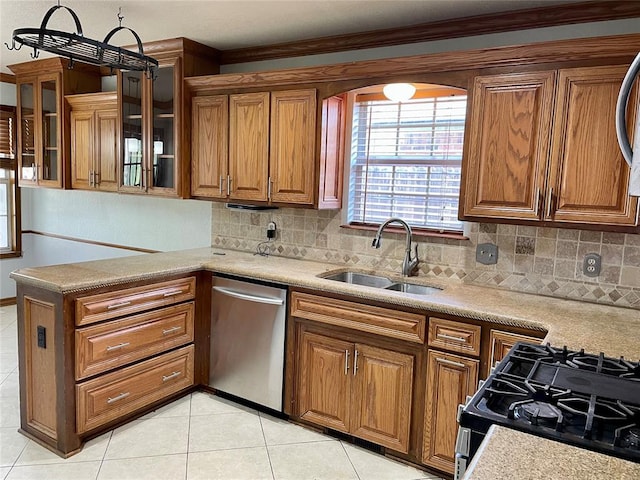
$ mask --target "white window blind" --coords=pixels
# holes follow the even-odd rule
[[[457,220],[466,105],[466,95],[449,95],[414,99],[400,103],[384,100],[372,100],[356,101],[354,105],[350,166],[348,222],[354,224],[378,224],[390,217],[400,217],[413,227],[451,232],[463,230],[462,222]]]

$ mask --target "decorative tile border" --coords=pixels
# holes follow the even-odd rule
[[[420,275],[509,290],[640,309],[640,235],[495,224],[472,224],[468,241],[426,237],[414,237],[418,243],[421,260]],[[262,212],[238,211],[226,209],[223,204],[212,203],[212,246],[255,252],[257,244],[266,241],[266,226],[271,220],[276,223],[278,230],[276,240],[262,245],[275,255],[325,262],[361,268],[400,271],[404,252],[405,241],[403,234],[384,234],[382,248],[375,250],[370,247],[372,232],[340,228],[340,211],[323,211],[296,209],[284,209]],[[475,262],[476,244],[492,242],[499,246],[498,264],[486,266]],[[599,253],[602,257],[602,273],[598,278],[582,276],[582,258],[587,253]]]

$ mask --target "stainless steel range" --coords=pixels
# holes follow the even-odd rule
[[[613,358],[577,351],[518,342],[510,351],[476,393],[459,411],[458,420],[460,425],[456,446],[456,479],[460,478],[492,423],[640,463],[640,363],[618,358]]]

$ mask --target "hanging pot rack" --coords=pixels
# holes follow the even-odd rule
[[[50,8],[43,19],[40,28],[21,28],[13,31],[11,47],[5,42],[6,47],[10,50],[19,50],[24,45],[33,48],[32,58],[38,58],[40,50],[52,53],[69,59],[69,69],[77,61],[111,69],[142,71],[149,77],[153,79],[159,62],[154,58],[144,55],[142,43],[136,32],[129,28],[121,26],[123,18],[120,9],[118,13],[119,26],[110,31],[102,42],[84,36],[79,18],[72,9],[62,5],[58,4]],[[75,23],[76,29],[75,33],[56,30],[46,28],[51,16],[59,9],[65,9],[72,17]],[[110,39],[120,30],[127,30],[134,36],[139,52],[129,50],[109,44]]]

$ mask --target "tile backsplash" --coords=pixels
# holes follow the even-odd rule
[[[640,234],[628,234],[496,224],[473,223],[467,240],[460,240],[415,236],[413,241],[419,243],[420,276],[443,278],[461,282],[536,294],[609,304],[640,309]],[[299,209],[284,209],[260,211],[230,210],[221,203],[212,203],[212,246],[245,251],[255,251],[259,243],[265,241],[267,224],[272,221],[277,225],[277,235],[274,241],[261,245],[274,255],[320,261],[363,269],[380,269],[400,272],[405,246],[404,234],[384,233],[380,250],[370,248],[374,232],[342,228],[340,210],[322,211]],[[476,262],[476,246],[483,243],[495,243],[499,250],[497,265],[486,265]],[[602,259],[601,273],[595,279],[582,274],[584,256],[589,253],[599,253]]]

